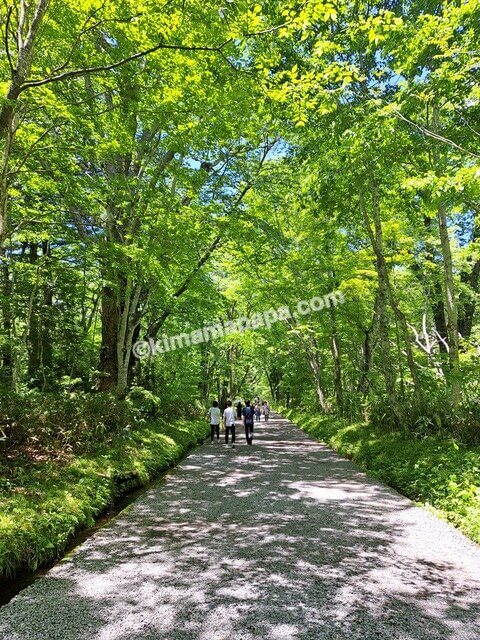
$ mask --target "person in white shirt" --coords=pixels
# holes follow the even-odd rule
[[[235,448],[235,412],[232,406],[232,401],[228,400],[226,408],[223,415],[223,422],[225,429],[225,444],[229,444],[229,434],[231,433],[232,448]]]
[[[207,418],[210,422],[211,432],[211,442],[213,445],[214,439],[214,435],[216,434],[218,442],[219,438],[220,424],[221,416],[221,412],[218,406],[218,402],[213,400],[212,406],[209,410]]]

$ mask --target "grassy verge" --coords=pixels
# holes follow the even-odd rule
[[[454,524],[473,540],[480,544],[480,447],[468,448],[458,444],[451,438],[435,436],[416,437],[408,432],[388,432],[377,426],[360,423],[348,424],[343,421],[329,417],[308,414],[301,411],[292,410],[283,412],[285,416],[297,424],[307,433],[327,444],[342,455],[354,461],[368,473],[398,490],[402,494],[434,511],[438,515]]]
[[[60,556],[76,532],[80,529],[94,524],[94,519],[120,496],[130,489],[146,484],[158,474],[174,464],[192,447],[205,438],[209,427],[205,421],[178,421],[172,424],[156,423],[143,425],[136,429],[114,434],[106,443],[101,443],[90,453],[69,456],[60,460],[50,459],[38,460],[33,464],[2,469],[0,460],[0,577],[13,577],[18,571],[34,570]]]

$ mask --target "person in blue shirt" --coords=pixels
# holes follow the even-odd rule
[[[251,405],[250,400],[246,400],[246,406],[243,408],[242,412],[245,429],[245,433],[247,444],[252,445],[253,438],[254,420],[254,410]]]

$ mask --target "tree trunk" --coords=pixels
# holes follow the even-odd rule
[[[437,332],[444,340],[448,340],[448,333],[446,319],[445,307],[443,299],[443,291],[440,283],[438,281],[435,285],[435,298],[429,302],[432,309],[434,324]],[[444,357],[447,353],[447,347],[445,343],[440,340],[439,345],[440,354]],[[446,366],[446,360],[442,363]]]
[[[444,200],[440,200],[437,205],[437,221],[443,261],[443,269],[445,296],[445,306],[447,321],[447,339],[449,347],[448,353],[449,361],[449,369],[447,380],[450,391],[452,404],[456,405],[461,399],[460,365],[459,358],[458,311],[455,295],[452,255],[448,231],[447,212],[447,204]],[[445,162],[435,146],[433,155],[434,161],[434,168],[436,175],[440,177]],[[440,115],[440,109],[438,104],[434,104],[432,114],[432,127],[435,132],[439,133],[441,128]]]
[[[314,336],[310,336],[310,355],[309,362],[311,370],[313,374],[315,384],[315,388],[319,404],[324,413],[328,413],[329,408],[325,398],[325,394],[323,388],[323,378],[321,364],[318,355],[319,352],[317,343]]]
[[[458,318],[457,306],[455,298],[455,290],[453,272],[452,256],[448,231],[446,208],[445,203],[441,202],[437,208],[439,230],[444,266],[444,276],[447,318],[447,330],[449,349],[449,360],[450,368],[448,379],[451,392],[451,398],[454,405],[460,401],[461,393],[459,351]]]
[[[2,136],[3,140],[3,146],[0,170],[0,248],[3,249],[8,233],[8,198],[9,182],[8,177],[9,167],[9,163],[14,135],[15,130],[14,115],[12,110],[12,114],[7,123],[7,129]]]
[[[267,378],[269,385],[272,397],[276,402],[280,401],[280,394],[281,396],[280,387],[283,375],[281,370],[277,368],[274,368],[266,372]]]
[[[368,394],[369,380],[369,376],[372,356],[371,339],[371,327],[365,330],[365,334],[361,350],[362,350],[362,362],[358,386],[358,390],[364,397]]]
[[[330,309],[331,329],[332,327],[331,339],[331,350],[334,367],[333,376],[336,402],[338,411],[342,414],[343,412],[343,396],[342,373],[340,351],[339,341],[337,331],[335,308],[331,305]]]
[[[200,344],[201,360],[200,364],[201,372],[199,386],[200,397],[205,403],[208,399],[210,394],[210,379],[211,375],[210,364],[209,360],[210,352],[208,343],[205,342]]]
[[[112,287],[108,286],[104,286],[102,291],[101,300],[101,317],[102,339],[100,353],[99,369],[100,373],[96,385],[97,391],[111,391],[116,387],[118,371],[117,364],[117,351],[118,317],[117,298]]]
[[[378,316],[379,294],[380,289],[377,289],[372,318],[370,326],[366,329],[362,348],[362,363],[360,371],[360,376],[357,390],[365,397],[367,396],[369,387],[369,377],[371,366],[374,346],[372,343],[372,336],[376,333]]]
[[[9,387],[12,383],[13,364],[12,347],[12,324],[13,320],[12,307],[13,283],[11,279],[9,266],[8,265],[6,252],[0,250],[0,258],[2,262],[2,313],[3,335],[3,343],[1,356],[2,366],[2,379]]]
[[[386,263],[383,254],[383,233],[379,218],[375,215],[375,234],[372,230],[366,208],[363,193],[360,193],[360,205],[366,227],[376,258],[375,262],[378,282],[376,311],[377,317],[373,319],[377,326],[381,355],[380,367],[382,371],[385,383],[385,389],[389,406],[396,422],[400,425],[403,421],[403,413],[397,397],[394,369],[391,359],[388,329],[387,303],[388,287],[388,273]]]
[[[28,364],[27,371],[29,380],[36,386],[40,386],[40,379],[39,379],[41,360],[40,337],[40,326],[39,307],[37,285],[35,281],[33,285],[33,290],[31,294],[31,301],[29,314],[27,322],[27,333]],[[34,243],[29,244],[29,260],[31,267],[36,267],[38,260],[38,246]]]
[[[131,344],[132,344],[132,348],[130,348],[130,357],[128,367],[128,388],[131,387],[135,379],[141,379],[141,360],[135,357],[133,351],[133,346],[140,336],[140,323],[135,325],[133,332]]]
[[[49,241],[44,240],[42,243],[42,253],[44,261],[44,272],[43,276],[45,280],[42,289],[42,299],[40,311],[40,370],[42,378],[42,389],[46,388],[52,383],[53,365],[52,332],[53,292],[51,283],[50,264],[51,247]]]
[[[233,403],[235,391],[234,378],[234,369],[233,365],[234,359],[234,347],[230,345],[229,350],[229,396]]]
[[[117,362],[117,375],[116,394],[118,398],[124,398],[128,390],[129,384],[129,374],[133,343],[133,338],[140,319],[138,315],[138,305],[141,293],[141,285],[138,284],[134,285],[131,278],[127,278],[125,287],[120,288],[117,302],[117,306],[120,310],[118,317],[118,326],[116,350]]]

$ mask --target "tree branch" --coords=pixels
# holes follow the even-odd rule
[[[123,23],[130,22],[132,19],[144,15],[141,13],[125,18],[99,20],[93,24],[87,27],[88,21],[96,15],[100,11],[100,7],[92,12],[84,22],[84,24],[81,30],[76,37],[72,45],[69,53],[64,63],[53,70],[53,73],[57,74],[68,66],[71,60],[79,42],[83,36],[102,25],[113,22],[116,23]]]
[[[148,49],[138,52],[109,65],[98,66],[72,70],[46,78],[40,80],[28,81],[21,86],[18,92],[19,94],[30,88],[43,86],[51,83],[58,82],[77,77],[113,70],[127,63],[146,56],[159,50],[166,49],[164,50],[199,51],[221,52],[224,47],[232,41],[231,39],[218,46],[204,46],[168,45],[162,43]]]
[[[453,141],[432,131],[421,125],[411,120],[405,116],[398,110],[394,110],[393,113],[400,119],[421,131],[425,135],[430,137],[436,140],[444,143],[457,149],[462,152],[477,158],[480,157],[480,154],[470,151],[464,148],[457,144]]]
[[[216,250],[222,243],[221,235],[217,235],[205,251],[191,272],[187,275],[182,283],[172,295],[172,300],[175,301],[186,291],[191,281]],[[166,308],[158,319],[150,323],[147,332],[147,338],[154,338],[167,319],[173,312],[174,304]],[[253,179],[247,182],[238,195],[233,205],[226,215],[228,216],[232,214],[240,204],[253,185]],[[269,143],[268,138],[264,146],[256,175],[258,175],[261,171],[269,152],[277,142],[276,139]]]
[[[6,18],[5,33],[5,37],[4,41],[5,49],[10,69],[12,74],[15,73],[15,69],[12,60],[9,48],[9,31],[13,6],[10,6],[8,10]]]

